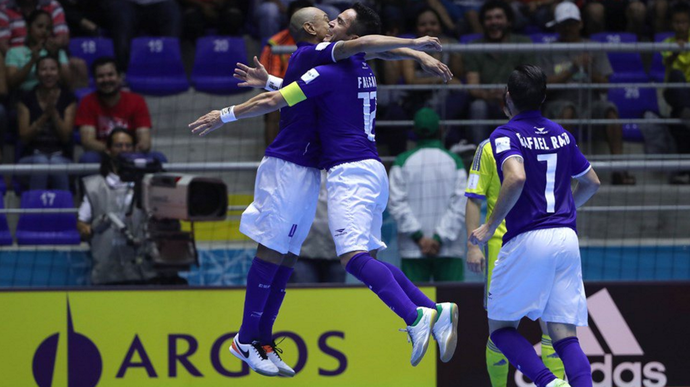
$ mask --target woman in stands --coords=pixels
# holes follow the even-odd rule
[[[40,58],[50,54],[59,59],[59,74],[63,85],[71,85],[71,76],[68,58],[64,50],[60,49],[52,34],[53,28],[51,15],[44,10],[36,10],[30,14],[26,21],[27,34],[24,46],[13,47],[9,49],[6,56],[7,78],[10,89],[18,89],[24,92],[29,92],[39,83],[36,76],[35,65]]]
[[[16,151],[21,153],[20,164],[66,164],[71,163],[72,135],[76,110],[76,98],[70,91],[60,86],[59,81],[60,63],[56,57],[49,55],[37,59],[35,75],[38,83],[32,91],[24,95],[18,105],[18,118],[19,142]],[[65,190],[69,189],[68,173],[56,173],[51,175],[39,174],[32,174],[30,178],[29,189],[58,189]]]

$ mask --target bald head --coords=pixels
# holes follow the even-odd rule
[[[290,20],[289,31],[291,35],[296,42],[302,42],[312,40],[321,41],[324,37],[324,27],[327,31],[328,25],[328,18],[324,11],[314,7],[306,7],[298,10],[293,14]]]

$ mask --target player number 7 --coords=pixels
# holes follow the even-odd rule
[[[358,92],[358,99],[363,100],[363,107],[364,129],[369,141],[375,141],[375,135],[373,132],[374,126],[374,122],[376,114],[377,96],[376,91],[369,92]],[[372,110],[372,99],[373,101],[373,112]]]
[[[546,213],[555,213],[555,198],[554,193],[555,183],[555,179],[557,163],[557,153],[552,153],[550,154],[541,154],[537,156],[538,161],[542,162],[546,162],[547,168],[546,173],[545,196],[547,206]]]

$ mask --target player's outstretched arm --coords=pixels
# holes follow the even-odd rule
[[[453,78],[453,74],[447,65],[428,54],[427,53],[407,48],[401,48],[380,53],[372,54],[367,54],[366,59],[399,60],[413,60],[420,64],[421,68],[426,72],[432,75],[440,78],[447,83]]]
[[[487,222],[472,232],[470,236],[470,242],[476,245],[482,245],[487,243],[493,235],[498,227],[518,200],[521,194],[526,180],[526,176],[522,157],[508,157],[503,163],[502,169],[504,177],[496,204],[490,217]]]
[[[239,87],[264,88],[267,86],[267,82],[271,77],[277,79],[282,85],[282,79],[277,77],[270,76],[264,66],[260,62],[258,58],[254,55],[253,60],[256,67],[252,68],[242,63],[236,63],[236,67],[233,76],[243,82],[238,84]],[[281,88],[279,87],[272,90],[272,91]]]
[[[413,39],[398,38],[390,36],[378,35],[368,35],[347,41],[342,41],[337,43],[333,50],[333,59],[338,60],[347,58],[358,53],[364,52],[368,54],[373,53],[377,53],[402,48],[408,48],[420,51],[443,51],[439,38],[427,36]]]
[[[577,184],[573,192],[573,197],[576,208],[580,208],[583,205],[596,193],[600,186],[600,182],[598,176],[591,167],[584,175],[574,178],[577,180]]]
[[[241,119],[260,116],[277,110],[288,105],[287,101],[279,91],[274,92],[269,92],[260,94],[241,104],[224,108],[221,110],[214,110],[202,116],[188,125],[192,133],[204,136],[224,125],[223,124]]]

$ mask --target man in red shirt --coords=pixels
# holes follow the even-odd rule
[[[100,153],[106,149],[105,140],[110,132],[115,128],[124,128],[131,132],[135,139],[135,152],[149,153],[151,146],[151,119],[146,102],[142,96],[131,92],[121,90],[121,74],[114,59],[103,57],[95,60],[92,65],[96,86],[96,91],[85,96],[80,103],[76,114],[75,125],[79,127],[82,145],[85,151],[84,155],[80,158],[80,162],[100,162]],[[155,154],[156,158],[163,155]],[[166,161],[164,155],[162,161]]]

